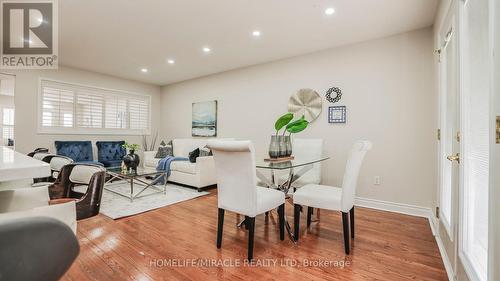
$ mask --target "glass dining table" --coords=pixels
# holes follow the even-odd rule
[[[285,198],[289,198],[288,194],[293,183],[299,179],[305,174],[313,168],[315,164],[328,160],[330,157],[320,156],[322,157],[298,157],[292,160],[283,162],[276,162],[261,160],[256,161],[256,173],[261,185],[265,185],[269,188],[273,188],[281,191],[285,194]],[[296,243],[294,237],[291,228],[285,216],[285,227],[292,242]],[[280,171],[286,172],[287,176],[278,175],[276,174]],[[270,171],[270,178],[263,173],[265,171]]]

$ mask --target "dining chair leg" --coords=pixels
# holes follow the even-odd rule
[[[253,257],[254,243],[255,222],[255,217],[248,217],[247,222],[249,230],[248,243],[248,260],[251,261],[252,261]]]
[[[218,220],[217,239],[217,248],[221,248],[222,237],[223,229],[224,218],[225,210],[220,208],[218,210]]]
[[[351,232],[351,236],[354,240],[355,234],[355,224],[354,226],[355,220],[355,218],[354,205],[350,211],[349,218],[350,216],[350,224]]]
[[[312,207],[308,207],[307,214],[307,228],[309,228],[311,223],[312,219],[313,208]]]
[[[285,204],[283,204],[278,207],[279,221],[279,226],[280,240],[284,240],[285,232]]]
[[[294,235],[295,241],[298,241],[299,239],[300,218],[301,205],[297,204],[294,204]]]
[[[349,241],[350,237],[349,236],[349,227],[348,212],[342,212],[343,233],[344,237],[344,242],[345,252],[348,256],[350,254],[350,250]]]
[[[247,216],[246,215],[244,221],[245,229],[248,230],[249,228],[248,220],[250,218]]]

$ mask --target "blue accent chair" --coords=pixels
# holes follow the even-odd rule
[[[123,141],[97,141],[96,144],[98,151],[98,161],[106,167],[117,167],[121,166],[122,159],[126,154],[126,149],[121,146],[126,143]]]
[[[97,164],[102,166],[102,164],[98,162],[94,161],[93,156],[92,145],[91,141],[55,141],[56,154],[68,157],[72,159],[77,163],[88,163]]]

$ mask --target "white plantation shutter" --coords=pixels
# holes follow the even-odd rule
[[[43,81],[42,84],[42,121],[41,123],[43,127],[73,127],[74,98],[75,94],[74,89],[69,88],[62,84],[53,82]]]
[[[0,108],[2,111],[3,119],[0,125],[2,137],[2,141],[3,145],[7,145],[8,143],[8,139],[14,139],[14,109],[12,108]]]
[[[3,108],[3,117],[2,124],[5,126],[14,126],[14,109],[12,108]]]
[[[119,129],[123,129],[127,128],[127,100],[122,97],[114,95],[110,95],[105,97],[105,128]]]
[[[133,129],[143,130],[148,128],[149,118],[149,99],[143,98],[129,98],[129,116],[130,128]]]
[[[124,134],[141,135],[149,132],[150,126],[150,119],[149,112],[151,105],[150,96],[126,93],[125,92],[72,84],[47,80],[41,80],[41,100],[39,106],[41,110],[39,124],[41,132],[56,133],[81,134]]]
[[[84,128],[103,128],[103,117],[104,109],[103,111],[104,97],[102,94],[87,90],[83,89],[77,92],[76,112],[77,120],[77,127]]]

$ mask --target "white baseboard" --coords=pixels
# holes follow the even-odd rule
[[[357,206],[375,209],[404,214],[420,217],[429,218],[433,218],[433,213],[431,208],[412,205],[392,202],[373,199],[358,197],[355,200],[355,205]]]
[[[357,197],[355,200],[355,205],[357,206],[380,210],[398,213],[420,217],[427,218],[432,232],[436,240],[444,265],[447,274],[450,281],[455,281],[454,275],[453,268],[444,248],[444,246],[439,236],[438,230],[439,222],[435,216],[431,208],[412,205],[392,202],[373,199]]]
[[[427,219],[429,220],[429,224],[431,228],[432,232],[434,236],[438,236],[439,235],[438,231],[439,227],[438,229],[439,220],[433,215],[432,215]]]
[[[444,265],[449,281],[454,281],[456,280],[454,276],[455,275],[453,269],[452,265],[449,259],[443,244],[442,240],[441,240],[439,235],[435,235],[435,238],[441,255]]]

